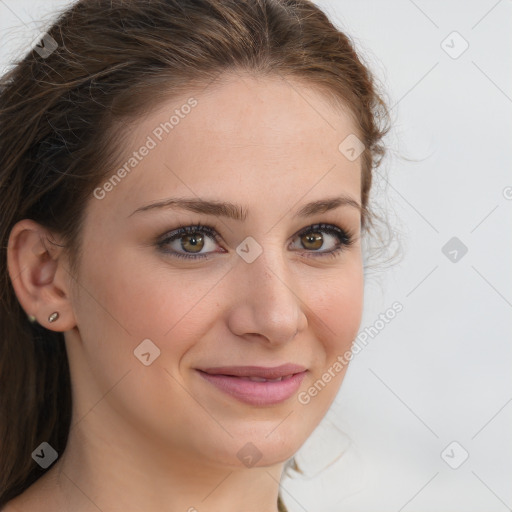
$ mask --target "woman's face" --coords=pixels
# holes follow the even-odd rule
[[[362,313],[363,275],[360,241],[361,158],[346,158],[338,146],[356,131],[347,114],[333,109],[319,94],[293,81],[234,76],[188,97],[167,102],[137,123],[127,148],[124,172],[113,168],[110,183],[102,183],[88,204],[83,233],[83,254],[71,299],[77,327],[65,333],[73,380],[76,422],[100,417],[105,430],[122,442],[127,431],[140,435],[140,447],[179,460],[234,467],[245,465],[267,466],[286,460],[296,452],[326,413],[341,384],[345,370],[335,365],[357,334]],[[214,377],[216,367],[276,367],[286,364],[298,365],[307,370],[287,382],[255,382],[239,376],[245,373],[256,377],[257,370],[244,368],[238,377]],[[190,199],[189,207],[165,206],[146,208],[171,199]],[[334,209],[306,204],[344,198]],[[172,237],[176,229],[200,224],[206,227]],[[221,202],[238,206],[219,209]],[[301,369],[284,369],[289,375]],[[351,245],[343,232],[351,233]],[[215,202],[215,208],[200,203]],[[317,382],[316,392],[307,392]]]

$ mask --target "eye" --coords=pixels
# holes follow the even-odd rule
[[[351,233],[337,226],[329,224],[316,224],[308,228],[297,235],[302,246],[302,248],[307,249],[310,254],[314,257],[331,256],[336,256],[347,247],[353,244],[355,240]],[[327,233],[326,237],[321,233]],[[323,248],[323,251],[318,250]]]
[[[206,258],[212,252],[219,252],[217,251],[206,251],[206,253],[201,253],[202,248],[214,249],[219,238],[214,229],[209,226],[198,225],[181,227],[168,234],[163,240],[159,241],[157,245],[162,251],[175,257],[189,259]],[[214,243],[206,243],[209,237]],[[181,250],[185,252],[178,252]]]
[[[158,248],[163,252],[173,257],[188,259],[208,258],[210,254],[216,252],[215,247],[218,243],[220,238],[213,227],[198,224],[197,225],[181,227],[169,233],[157,243]],[[316,257],[336,256],[347,247],[353,244],[355,239],[349,232],[335,225],[327,224],[317,224],[309,227],[296,235],[306,253],[314,253],[307,256]]]

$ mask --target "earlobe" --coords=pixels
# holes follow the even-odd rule
[[[60,277],[68,274],[62,249],[58,245],[51,242],[52,234],[44,227],[30,219],[21,220],[12,228],[9,238],[7,252],[7,263],[9,275],[18,300],[31,322],[37,321],[40,325],[51,330],[60,331],[66,331],[72,329],[76,324],[66,280]]]

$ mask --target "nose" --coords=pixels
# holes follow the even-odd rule
[[[306,329],[308,321],[305,312],[305,305],[299,293],[296,278],[290,273],[285,261],[277,256],[270,257],[265,251],[250,264],[240,260],[238,268],[233,270],[232,276],[234,304],[229,316],[229,328],[236,335],[249,338],[262,336],[267,344],[276,345],[281,345],[294,339],[296,335]]]

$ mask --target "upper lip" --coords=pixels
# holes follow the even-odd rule
[[[273,367],[247,366],[234,366],[216,367],[201,369],[199,370],[209,374],[222,375],[227,375],[241,377],[258,377],[268,379],[276,379],[282,377],[288,376],[306,371],[306,367],[294,364],[288,363],[279,366]]]

